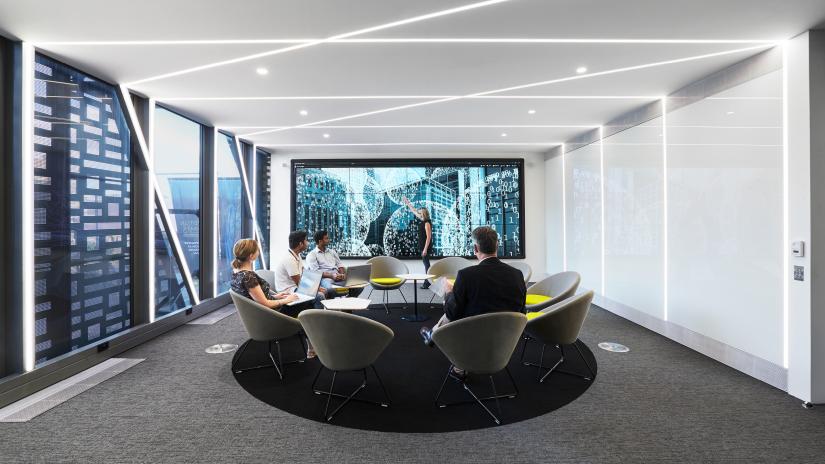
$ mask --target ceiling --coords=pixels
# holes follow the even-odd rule
[[[825,21],[825,1],[738,0],[714,1],[629,0],[618,2],[595,0],[495,0],[481,3],[473,0],[248,0],[232,3],[215,0],[140,1],[80,0],[76,2],[0,0],[0,34],[34,43],[41,50],[112,83],[125,83],[134,91],[209,124],[219,126],[271,150],[289,152],[543,152],[569,138],[756,53]],[[257,75],[256,68],[267,68],[268,75]]]

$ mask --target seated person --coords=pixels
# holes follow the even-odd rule
[[[317,247],[309,252],[306,258],[306,268],[312,271],[322,272],[321,287],[325,289],[328,298],[338,296],[332,284],[336,283],[342,284],[346,279],[345,269],[336,251],[329,247],[330,240],[328,232],[324,230],[315,231],[314,238]],[[349,296],[356,296],[362,292],[363,288],[353,288],[349,290]]]
[[[275,284],[277,292],[294,293],[299,285],[304,266],[300,254],[308,248],[307,232],[302,230],[290,232],[288,239],[289,243],[288,252],[284,254],[280,261],[273,266],[273,271],[275,275]],[[320,290],[311,306],[317,309],[323,309],[320,301],[325,299],[326,291]]]
[[[293,316],[297,316],[292,307],[287,306],[287,303],[294,301],[298,298],[297,295],[283,292],[279,293],[274,292],[267,281],[254,272],[253,265],[259,254],[259,245],[257,241],[252,239],[241,239],[235,243],[233,250],[235,258],[232,263],[233,271],[231,279],[231,290],[260,304]]]
[[[496,231],[489,227],[483,226],[473,230],[472,234],[474,253],[480,262],[476,265],[459,270],[453,285],[446,283],[447,287],[444,306],[445,314],[432,329],[424,327],[420,331],[426,345],[432,346],[431,333],[450,322],[463,318],[493,312],[504,311],[525,312],[526,287],[522,272],[504,263],[497,258],[498,238]]]

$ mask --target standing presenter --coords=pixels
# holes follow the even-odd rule
[[[419,221],[418,226],[418,249],[421,250],[421,255],[426,274],[430,266],[430,262],[429,258],[432,253],[433,244],[432,235],[432,222],[430,218],[430,214],[427,208],[416,209],[409,200],[406,196],[402,198],[406,205]],[[430,281],[425,281],[420,288],[427,289],[430,285]]]

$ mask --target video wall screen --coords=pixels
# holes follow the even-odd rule
[[[433,226],[433,257],[473,255],[471,232],[477,226],[488,225],[498,232],[500,241],[499,256],[505,258],[524,258],[523,179],[523,159],[447,159],[441,160],[292,160],[292,230],[307,229],[311,237],[316,230],[326,229],[329,233],[332,247],[344,258],[365,258],[382,255],[420,259],[418,236],[419,221],[404,203],[405,196],[416,209],[427,208],[430,213]]]

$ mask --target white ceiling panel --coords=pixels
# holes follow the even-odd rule
[[[632,0],[614,1],[592,0],[518,0],[484,9],[468,12],[459,16],[443,18],[371,34],[376,37],[526,37],[670,39],[786,39],[820,23],[825,16],[825,2],[818,0],[775,1],[771,0],[697,0],[687,1],[665,0]]]

